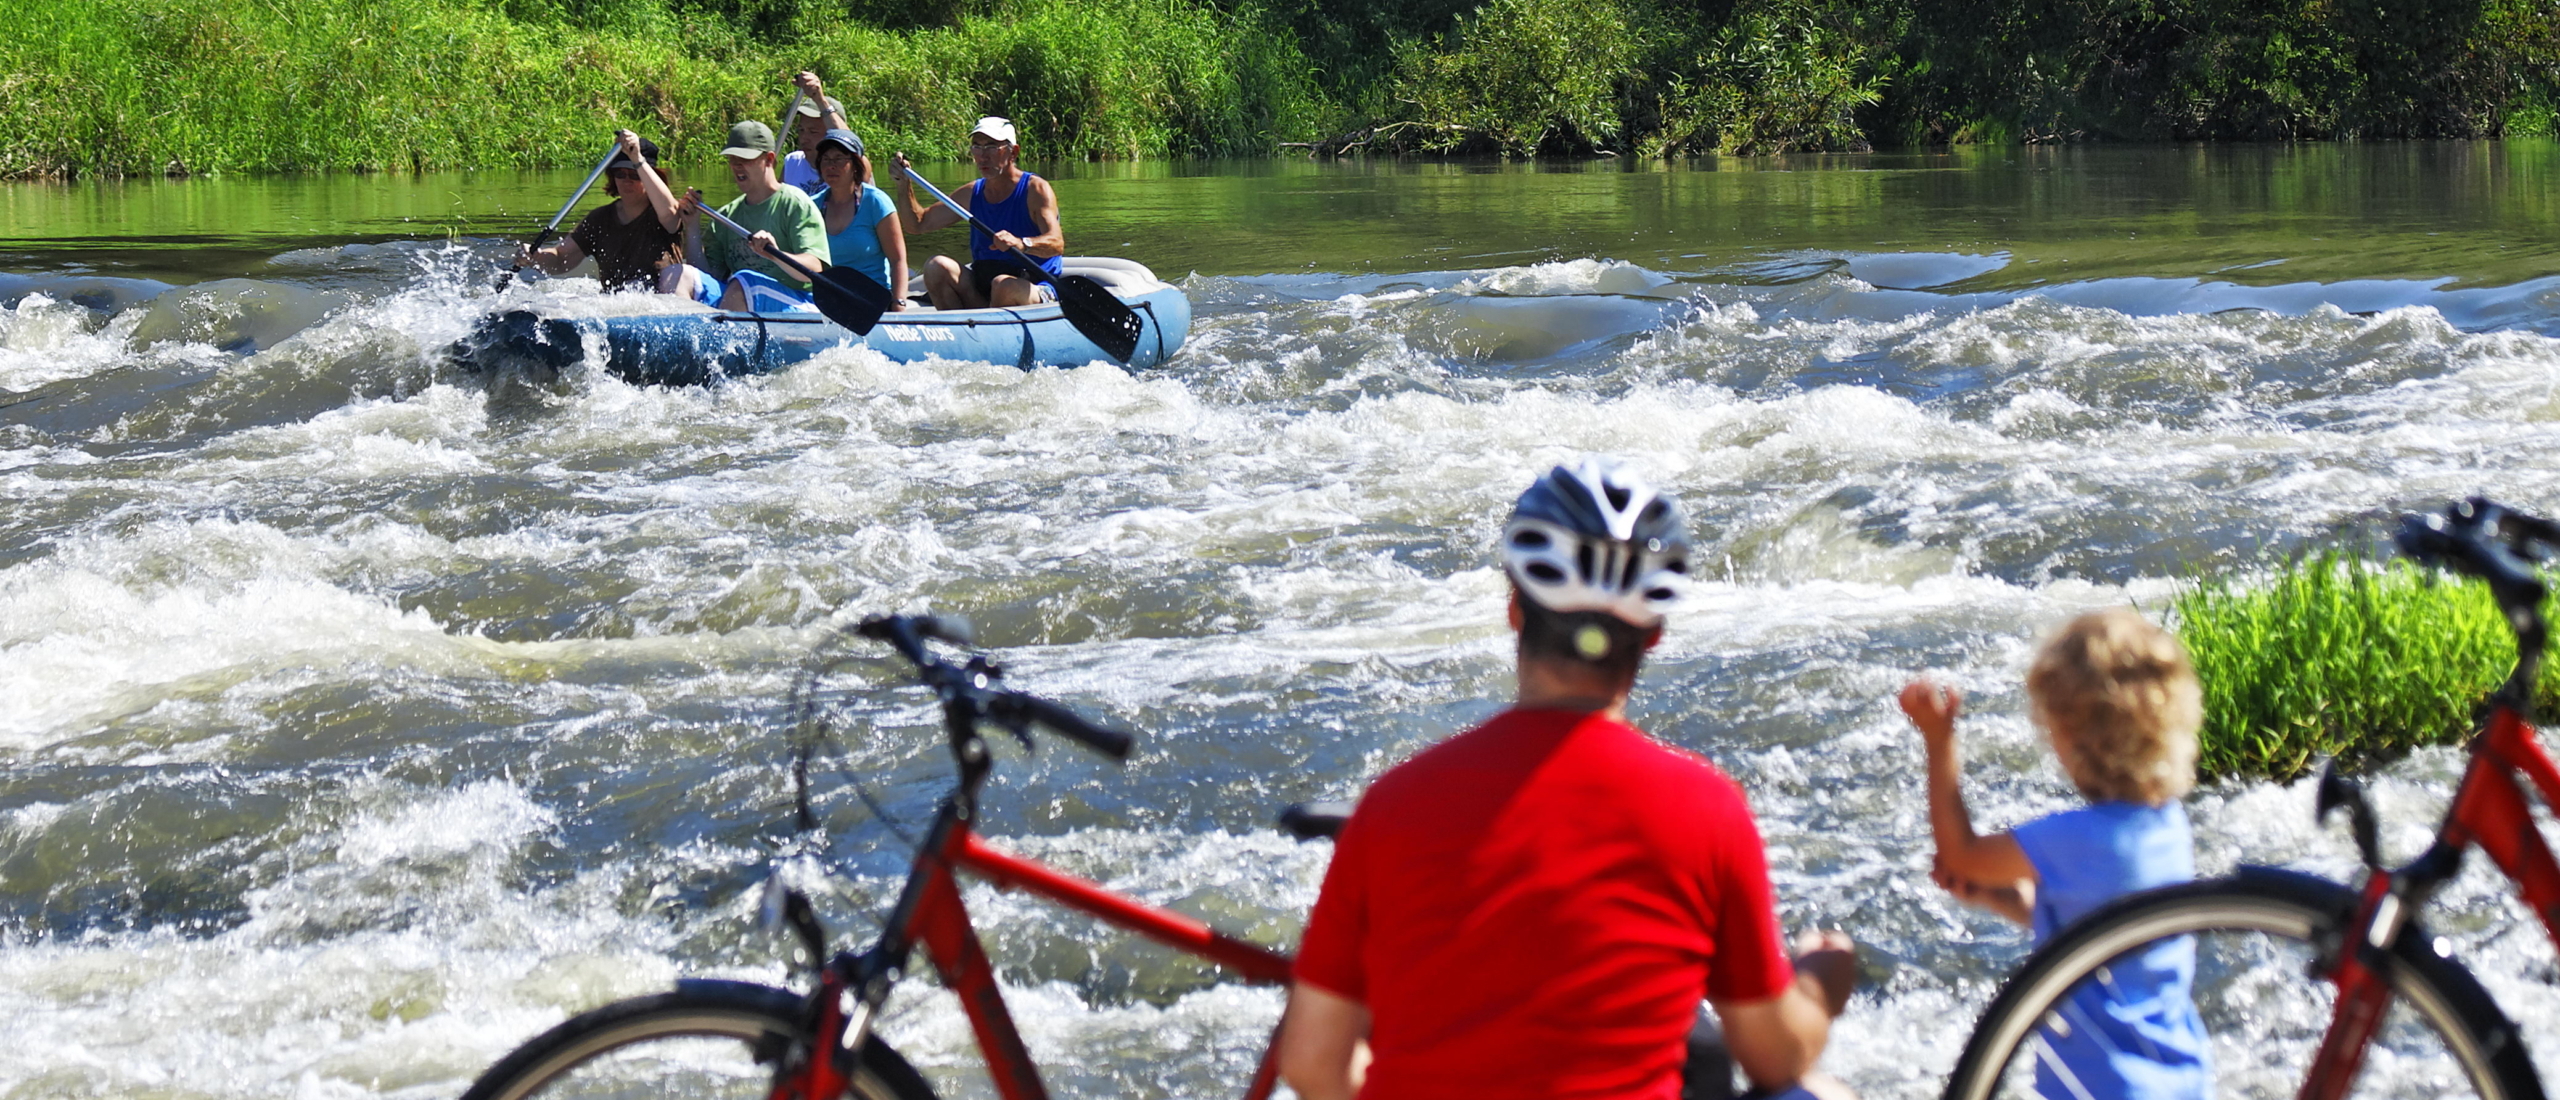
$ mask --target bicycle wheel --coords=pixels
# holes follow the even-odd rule
[[[784,990],[739,981],[682,981],[674,991],[616,1002],[573,1017],[516,1049],[485,1072],[463,1096],[463,1100],[580,1100],[611,1097],[763,1098],[772,1083],[773,1060],[802,1030],[803,997]],[[855,1100],[935,1100],[927,1082],[887,1044],[874,1036],[864,1044],[863,1063],[853,1075],[847,1094]]]
[[[2056,1049],[2078,1019],[2086,1029],[2088,1000],[2065,1002],[2114,980],[2108,969],[2158,949],[2194,950],[2192,1000],[2203,1034],[2205,1094],[2232,1100],[2289,1100],[2296,1096],[2331,1018],[2335,987],[2310,975],[2321,944],[2336,942],[2358,899],[2349,888],[2308,875],[2245,867],[2234,876],[2134,894],[2093,912],[2042,947],[2008,980],[1978,1023],[1944,1091],[1945,1100],[2036,1097],[2074,1100]],[[2541,1100],[2543,1092],[2518,1032],[2444,942],[2412,922],[2382,968],[2394,996],[2355,1083],[2353,1096],[2375,1100],[2473,1095],[2487,1100]]]

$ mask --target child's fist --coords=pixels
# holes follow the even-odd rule
[[[1954,688],[1924,677],[1911,681],[1900,693],[1899,701],[1901,708],[1913,725],[1932,743],[1943,743],[1953,740],[1955,720],[1960,710],[1962,695]]]

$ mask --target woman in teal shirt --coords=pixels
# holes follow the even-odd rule
[[[889,196],[871,182],[872,170],[860,139],[848,129],[829,129],[815,152],[818,171],[826,186],[812,196],[822,214],[833,266],[847,267],[880,282],[893,292],[891,310],[902,310],[911,307],[906,295],[909,273],[903,233]]]

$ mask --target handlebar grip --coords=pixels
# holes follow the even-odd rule
[[[1008,699],[1022,708],[1026,717],[1115,761],[1125,760],[1133,749],[1135,737],[1131,734],[1094,725],[1061,705],[1028,694],[1012,693]]]
[[[1280,814],[1278,820],[1282,828],[1301,841],[1323,838],[1337,838],[1352,813],[1353,804],[1345,802],[1290,803]]]
[[[2496,536],[2501,513],[2495,506],[2476,501],[2456,506],[2451,515],[2439,514],[2406,516],[2394,540],[2403,553],[2419,561],[2486,580],[2502,602],[2538,607],[2548,590],[2529,565]]]

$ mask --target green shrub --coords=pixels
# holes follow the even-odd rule
[[[1853,113],[1878,101],[1885,78],[1874,71],[1865,44],[1833,23],[1814,4],[1784,1],[1738,5],[1732,21],[1713,34],[1693,64],[1694,77],[1673,76],[1663,94],[1662,124],[1641,150],[1650,155],[1710,151],[1739,155],[1808,151],[1855,151],[1870,146]]]
[[[1630,62],[1638,43],[1628,10],[1617,0],[1492,0],[1459,22],[1449,49],[1433,51],[1409,45],[1400,62],[1397,99],[1410,106],[1417,129],[1411,144],[1428,151],[1488,151],[1516,157],[1606,148],[1619,133],[1620,84],[1634,76]]]
[[[2472,732],[2474,709],[2512,670],[2516,648],[2484,584],[2452,580],[2400,561],[2381,566],[2332,551],[2293,563],[2261,582],[2206,581],[2183,590],[2173,602],[2172,623],[2194,661],[2204,691],[2205,717],[2200,736],[2199,775],[2203,780],[2257,778],[2288,780],[2304,774],[2325,756],[2354,766],[2396,757],[2417,746],[2459,743]],[[2560,702],[2560,664],[2545,664],[2537,705]]]

